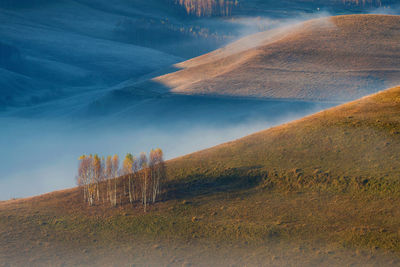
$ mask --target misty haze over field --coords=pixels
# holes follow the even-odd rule
[[[177,107],[172,103],[165,106],[163,110],[151,114],[151,108],[160,104],[143,105],[145,109],[139,109],[131,116],[138,116],[137,120],[129,117],[114,115],[103,120],[96,118],[79,119],[29,118],[1,118],[0,123],[3,129],[0,133],[0,144],[1,148],[0,159],[4,164],[0,170],[0,199],[7,199],[15,197],[22,197],[74,186],[77,164],[77,158],[82,154],[93,154],[108,155],[117,153],[121,157],[130,152],[137,155],[142,151],[148,151],[153,148],[160,147],[164,149],[167,159],[186,154],[244,136],[263,129],[304,116],[332,105],[331,103],[317,103],[296,101],[211,99],[201,99],[188,104],[183,100],[181,106]]]
[[[314,3],[300,1],[282,12],[280,4],[267,1],[255,12],[250,0],[233,9],[229,17],[212,16],[200,17],[188,15],[183,7],[171,1],[154,0],[146,1],[115,0],[111,2],[103,0],[53,1],[48,0],[28,1],[16,1],[6,0],[0,2],[0,159],[0,200],[16,197],[23,197],[74,186],[76,172],[77,158],[82,154],[97,153],[101,155],[116,154],[122,156],[129,151],[135,154],[157,147],[164,149],[168,159],[228,141],[285,122],[296,119],[337,104],[294,100],[249,99],[176,95],[168,92],[162,93],[145,89],[136,90],[134,85],[175,69],[174,64],[211,51],[249,34],[284,25],[288,26],[311,18],[350,12],[340,5],[324,6]],[[399,11],[380,6],[377,12],[390,14]],[[119,89],[131,88],[135,89],[129,96]],[[372,12],[355,7],[354,12]]]

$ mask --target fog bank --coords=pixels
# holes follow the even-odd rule
[[[118,154],[122,157],[129,152],[135,154],[158,147],[164,149],[166,160],[235,139],[312,113],[332,105],[328,103],[297,102],[283,101],[268,101],[240,100],[241,104],[231,102],[235,100],[220,100],[214,103],[204,98],[205,104],[196,103],[197,108],[183,105],[179,108],[173,109],[168,114],[164,111],[156,115],[149,112],[141,114],[131,115],[120,118],[112,117],[105,120],[101,118],[66,120],[68,119],[0,118],[0,161],[2,162],[0,170],[0,200],[30,196],[75,186],[75,179],[78,157],[83,154],[96,154],[105,155]]]

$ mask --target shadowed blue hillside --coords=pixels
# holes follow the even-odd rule
[[[0,110],[10,106],[27,106],[92,90],[93,86],[100,89],[114,85],[128,79],[134,79],[183,60],[206,53],[245,35],[277,26],[281,20],[297,18],[323,10],[330,10],[333,14],[350,12],[344,9],[350,7],[355,10],[376,6],[343,5],[342,1],[253,1],[243,1],[234,8],[233,17],[206,17],[200,18],[190,15],[183,6],[174,1],[154,0],[144,1],[116,0],[111,2],[103,0],[52,1],[46,0],[19,1],[3,0],[0,4],[0,89],[2,93],[0,97]],[[257,13],[258,20],[251,19]],[[198,0],[199,6],[204,1]]]

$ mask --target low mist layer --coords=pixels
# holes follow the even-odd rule
[[[5,130],[0,131],[0,159],[3,163],[0,172],[0,199],[8,199],[14,197],[23,197],[74,186],[78,157],[83,154],[93,154],[97,153],[104,155],[117,153],[122,156],[129,152],[137,154],[143,151],[148,151],[153,148],[160,147],[165,151],[167,159],[179,156],[244,136],[265,128],[295,119],[333,105],[332,103],[319,103],[295,101],[276,101],[229,99],[216,99],[204,98],[193,102],[188,100],[161,104],[152,102],[148,105],[140,104],[136,108],[119,116],[115,115],[103,117],[95,117],[91,119],[40,119],[4,118],[0,119],[0,127]]]

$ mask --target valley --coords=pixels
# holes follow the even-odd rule
[[[297,0],[272,1],[248,0],[239,1],[167,0],[59,0],[2,0],[0,7],[0,267],[19,266],[398,266],[400,262],[400,80],[400,3],[396,0],[341,1]],[[150,151],[148,161],[142,151]]]

